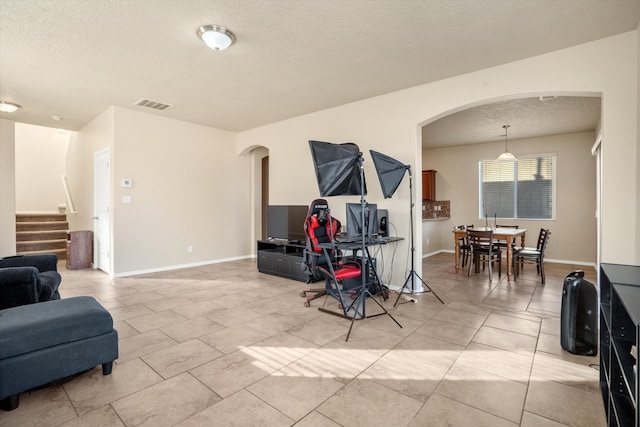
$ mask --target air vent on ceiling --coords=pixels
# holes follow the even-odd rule
[[[163,111],[172,107],[172,105],[159,102],[143,98],[134,103],[133,105],[139,106],[156,110]]]

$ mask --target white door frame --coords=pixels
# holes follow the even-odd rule
[[[599,273],[600,269],[601,255],[601,239],[602,209],[601,205],[602,195],[602,184],[601,180],[602,174],[602,148],[603,140],[602,131],[600,131],[597,136],[594,144],[591,150],[592,155],[596,157],[596,213],[595,211],[596,219],[596,240],[597,244],[596,263],[597,272]]]
[[[94,268],[102,270],[108,274],[112,273],[112,243],[111,234],[110,185],[111,178],[110,169],[110,149],[107,148],[94,153],[94,214],[93,218],[94,222]]]

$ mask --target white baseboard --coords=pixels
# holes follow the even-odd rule
[[[246,256],[234,257],[216,260],[206,261],[194,263],[169,266],[167,266],[153,269],[141,270],[111,274],[110,277],[119,278],[138,275],[169,271],[206,265],[216,264],[220,263],[255,258],[257,257],[254,255],[248,255]]]
[[[596,264],[592,262],[579,261],[573,260],[567,260],[557,259],[545,258],[545,262],[563,264],[569,264],[592,267],[596,270]],[[426,258],[442,253],[455,253],[455,251],[453,250],[442,249],[442,250],[437,251],[425,254],[423,254],[422,259]]]
[[[437,251],[421,255],[423,259],[426,258],[442,253],[456,253],[452,250],[450,250],[442,249]]]
[[[443,253],[453,253],[455,252],[445,249],[440,249],[439,251],[431,252],[430,252],[427,254],[422,254],[422,258],[428,258],[431,256],[437,255]]]

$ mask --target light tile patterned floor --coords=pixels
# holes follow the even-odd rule
[[[119,336],[120,356],[110,376],[103,376],[99,367],[63,383],[21,394],[18,410],[0,413],[1,426],[293,426],[581,426],[605,426],[604,411],[598,384],[597,357],[575,356],[560,349],[560,308],[564,276],[581,267],[547,263],[547,284],[541,285],[534,267],[528,266],[517,282],[500,279],[489,283],[486,272],[472,275],[454,272],[452,254],[440,254],[423,260],[423,278],[445,302],[444,306],[431,294],[415,295],[416,303],[406,302],[394,309],[395,293],[384,304],[404,328],[399,328],[387,315],[356,321],[350,340],[345,342],[349,321],[316,310],[322,299],[305,308],[299,294],[305,284],[258,273],[253,259],[135,277],[114,279],[93,270],[67,271],[61,262],[63,298],[92,294],[112,313]],[[585,267],[587,280],[596,283],[595,269]],[[369,302],[368,315],[378,309]]]

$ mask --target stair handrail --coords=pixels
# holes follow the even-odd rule
[[[61,177],[65,193],[67,204],[71,213],[77,213],[69,188],[67,176],[66,175],[62,175]]]

